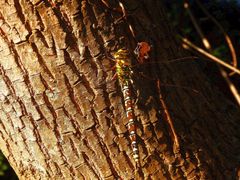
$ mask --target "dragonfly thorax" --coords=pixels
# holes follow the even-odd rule
[[[132,74],[130,60],[129,55],[129,51],[125,49],[119,49],[114,55],[114,56],[116,63],[116,72],[119,80],[122,85],[123,85],[127,83],[131,80],[131,72]]]
[[[130,67],[131,66],[125,63],[126,62],[122,63],[122,61],[118,61],[117,59],[116,68],[116,72],[119,80],[122,85],[126,83],[131,80],[131,76],[132,72]]]

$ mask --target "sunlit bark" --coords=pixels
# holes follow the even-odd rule
[[[162,5],[159,1],[125,1],[120,4],[113,1],[98,0],[44,1],[15,0],[10,2],[0,1],[0,147],[20,179],[115,179],[119,178],[126,179],[228,179],[236,177],[236,171],[238,167],[240,143],[239,139],[240,125],[240,115],[235,106],[228,102],[219,91],[212,87],[193,61],[172,63],[161,66],[149,64],[133,69],[134,73],[133,90],[136,101],[136,112],[138,130],[141,168],[135,169],[126,125],[127,123],[121,91],[117,81],[112,80],[114,63],[109,57],[121,47],[127,48],[132,53],[138,40],[151,42],[153,46],[150,55],[150,61],[164,61],[181,57],[186,55],[174,39],[174,33],[168,25]],[[157,83],[152,77],[158,78],[162,85],[166,82],[171,85],[158,88]],[[147,78],[139,74],[140,70],[151,78]],[[133,63],[137,62],[133,55]]]

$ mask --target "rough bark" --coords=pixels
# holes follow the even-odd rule
[[[177,63],[162,66],[150,65],[144,66],[141,71],[158,77],[161,83],[166,82],[179,87],[158,87],[157,81],[153,81],[140,76],[134,77],[134,89],[136,101],[136,112],[138,129],[141,164],[141,168],[135,170],[128,134],[126,127],[127,121],[125,114],[121,91],[117,81],[110,81],[114,73],[111,69],[114,63],[107,57],[123,46],[132,52],[138,41],[144,40],[153,43],[150,61],[165,61],[186,55],[173,38],[174,33],[169,26],[164,15],[163,7],[159,1],[130,0],[121,2],[126,11],[116,1],[96,0],[49,1],[23,0],[6,1],[0,0],[0,96],[1,100],[0,113],[0,147],[16,172],[20,179],[164,179],[234,179],[240,162],[239,151],[240,147],[239,126],[240,114],[236,107],[227,101],[220,92],[212,87],[206,78],[193,62]],[[130,24],[133,30],[129,29]]]

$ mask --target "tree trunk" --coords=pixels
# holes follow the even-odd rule
[[[240,114],[236,107],[225,99],[223,95],[218,90],[211,86],[208,80],[193,61],[171,63],[159,66],[147,63],[138,68],[133,67],[134,75],[132,91],[136,100],[135,109],[141,168],[135,168],[127,127],[127,121],[121,89],[116,80],[112,80],[114,63],[110,58],[118,49],[124,47],[132,53],[138,41],[151,41],[153,46],[150,55],[150,61],[165,61],[187,55],[173,38],[174,31],[168,26],[162,6],[159,1],[125,1],[121,3],[106,0],[58,1],[47,0],[41,1],[14,0],[10,2],[0,1],[0,97],[1,101],[0,112],[0,147],[20,179],[158,179],[236,179],[240,160],[239,152],[240,146]],[[158,80],[147,79],[137,74],[140,71]],[[160,81],[162,85],[166,82],[169,86],[158,86]],[[132,57],[133,65],[137,60]]]

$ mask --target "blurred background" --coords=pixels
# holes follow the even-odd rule
[[[176,33],[176,37],[182,42],[184,48],[188,49],[191,53],[200,57],[199,64],[203,71],[209,78],[212,84],[225,94],[227,98],[237,105],[240,105],[239,90],[240,92],[240,75],[233,70],[238,68],[239,59],[237,58],[240,54],[240,32],[239,28],[240,20],[240,0],[191,0],[187,1],[179,0],[162,0],[166,7],[167,15]],[[0,150],[0,180],[17,180],[17,177]],[[210,57],[198,50],[200,49],[234,68],[223,68],[218,65],[220,63],[215,63]]]
[[[183,1],[175,0],[163,0],[167,10],[167,15],[174,28],[177,37],[180,41],[185,49],[189,50],[194,55],[200,57],[197,60],[199,65],[203,70],[204,74],[209,77],[212,85],[218,88],[221,92],[225,94],[227,98],[240,107],[240,79],[239,62],[238,58],[240,54],[240,31],[239,27],[240,21],[240,0],[181,0]],[[215,63],[217,59],[219,62]]]

